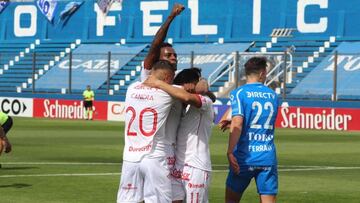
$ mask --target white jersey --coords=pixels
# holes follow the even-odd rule
[[[183,165],[187,165],[207,171],[211,171],[211,164],[210,155],[209,144],[214,117],[213,105],[211,99],[206,96],[199,95],[202,103],[202,107],[198,108],[191,105],[185,115],[181,120],[180,125],[178,129],[178,133],[176,147],[176,164]]]
[[[166,157],[169,146],[173,144],[167,137],[165,131],[166,121],[173,103],[172,97],[162,90],[155,88],[151,88],[142,84],[141,82],[135,82],[129,86],[126,94],[125,105],[126,112],[125,119],[125,144],[123,156],[123,160],[131,162],[139,162],[144,156],[155,157]]]
[[[176,141],[176,137],[179,124],[183,109],[182,107],[182,103],[178,100],[175,99],[175,100],[171,108],[171,112],[167,118],[165,130],[169,140],[175,145]],[[142,61],[142,68],[140,77],[140,81],[142,82],[146,80],[150,74],[151,72],[151,70],[145,69]],[[173,85],[173,86],[178,88],[182,88],[181,86]]]

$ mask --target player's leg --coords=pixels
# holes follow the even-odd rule
[[[149,158],[145,157],[141,162],[141,173],[144,177],[144,201],[147,203],[168,203],[172,201],[172,190],[170,170],[167,163],[166,158]]]
[[[276,201],[276,196],[274,195],[260,195],[260,199],[261,203],[275,203]]]
[[[183,183],[185,188],[186,194],[186,202],[193,203],[207,203],[208,201],[208,191],[210,183],[211,173],[207,171],[202,170],[189,166],[184,166],[183,173]]]
[[[5,152],[6,153],[7,153],[11,152],[12,148],[12,146],[8,138],[8,133],[12,127],[13,125],[13,121],[12,117],[8,116],[8,118],[4,124],[2,126],[3,130],[5,134],[4,140]]]
[[[182,181],[179,179],[173,179],[172,182],[172,203],[183,203],[184,200],[186,196],[184,187],[183,186]]]
[[[117,203],[128,202],[132,202],[137,203],[143,201],[143,189],[144,185],[143,178],[141,175],[140,170],[140,164],[138,163],[133,163],[124,161],[122,166],[122,170],[119,188],[117,196]]]
[[[242,195],[242,193],[240,193],[233,191],[230,187],[226,186],[225,197],[225,202],[228,203],[239,203],[241,199]]]
[[[277,166],[271,166],[267,167],[263,167],[263,169],[260,169],[257,174],[255,178],[258,192],[260,196],[260,202],[263,203],[275,203],[276,201],[276,197],[278,190],[278,181]]]
[[[172,191],[172,203],[182,203],[185,199],[186,196],[185,189],[182,182],[181,176],[184,166],[182,165],[177,164],[171,169],[171,173]]]
[[[240,202],[242,195],[250,183],[254,175],[253,171],[249,171],[249,167],[245,166],[241,166],[240,168],[240,172],[241,173],[237,174],[230,168],[227,179],[226,183],[225,200],[226,203],[236,203]]]

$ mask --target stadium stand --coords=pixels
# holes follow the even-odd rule
[[[148,51],[150,43],[160,23],[149,20],[153,13],[146,11],[157,10],[163,21],[169,9],[158,9],[145,2],[131,1],[123,8],[121,4],[114,4],[107,16],[102,15],[93,2],[86,1],[66,23],[59,20],[59,14],[65,6],[66,1],[59,1],[59,9],[54,12],[55,21],[50,23],[33,2],[14,2],[1,12],[1,19],[5,20],[0,26],[0,92],[70,93],[79,95],[87,84],[91,84],[97,94],[108,95],[124,95],[128,85],[139,77],[141,64]],[[291,56],[286,84],[286,92],[290,98],[310,98],[315,97],[307,91],[299,91],[299,88],[306,89],[305,85],[300,85],[304,79],[316,74],[315,70],[342,41],[358,41],[358,25],[350,22],[356,18],[356,6],[345,5],[340,2],[333,2],[331,8],[324,5],[319,9],[324,11],[323,17],[318,15],[318,2],[299,2],[295,4],[282,0],[260,2],[254,5],[237,1],[227,1],[220,5],[213,3],[190,2],[188,11],[174,21],[168,33],[168,40],[173,41],[179,56],[179,69],[191,67],[191,53],[194,53],[193,65],[202,68],[204,77],[209,79],[210,89],[218,95],[226,97],[227,90],[233,87],[235,61],[231,53],[235,51],[257,54],[282,53],[287,50]],[[279,74],[284,70],[279,62],[275,76],[279,78],[275,87],[285,87]],[[77,71],[81,69],[90,72],[97,73],[97,77],[79,76]],[[73,60],[71,82],[69,82],[69,73],[67,69],[70,53]],[[353,17],[347,17],[333,8],[343,7],[349,10],[348,15]],[[110,75],[107,72],[108,51],[111,51]],[[36,52],[36,63],[33,71],[33,56]],[[113,52],[111,46],[124,48]],[[344,94],[338,98],[351,98]],[[358,1],[352,1],[353,5],[358,5]],[[128,57],[121,57],[129,51]],[[329,93],[322,98],[329,99]],[[89,71],[90,65],[94,69],[100,69]],[[222,10],[228,11],[225,17]],[[278,94],[284,90],[277,89]],[[262,11],[261,6],[268,8]],[[240,68],[243,61],[240,57]],[[284,13],[280,16],[272,14]],[[241,48],[240,44],[248,44]],[[278,62],[284,59],[279,57]]]
[[[0,92],[16,92],[16,87],[20,85],[21,83],[26,81],[26,77],[23,73],[29,72],[28,68],[24,67],[24,65],[27,66],[22,61],[25,57],[30,55],[32,50],[35,48],[38,43],[34,43],[30,44],[31,43],[7,42],[0,42],[0,66],[2,67],[0,70],[1,77],[0,78]]]
[[[65,56],[65,51],[71,47],[75,48],[75,44],[70,45],[69,46],[70,42],[67,43],[63,41],[53,42],[55,41],[44,41],[36,40],[35,43],[28,45],[21,43],[1,44],[0,46],[5,46],[13,52],[5,52],[6,58],[2,58],[1,62],[4,67],[2,73],[2,77],[0,77],[0,91],[7,92],[27,92],[31,91],[30,87],[34,80],[38,79],[42,75],[62,57]],[[36,61],[34,65],[34,60]],[[68,52],[71,50],[67,50]]]
[[[289,94],[295,86],[308,74],[329,54],[338,46],[339,42],[335,42],[335,37],[331,37],[328,39],[318,39],[314,38],[303,40],[305,39],[299,39],[295,37],[291,38],[285,37],[287,38],[272,38],[271,41],[265,42],[256,42],[254,46],[248,50],[251,52],[267,53],[276,52],[287,52],[291,53],[292,57],[292,74],[290,79],[286,85],[286,90]]]
[[[338,62],[337,73],[338,77],[337,90],[337,95],[338,99],[347,100],[355,100],[360,98],[360,94],[357,88],[360,86],[359,79],[360,75],[358,74],[359,64],[359,58],[360,42],[342,42],[337,48],[332,51],[332,54],[327,56],[320,62],[316,64],[311,73],[306,76],[297,86],[293,88],[289,97],[296,98],[326,99],[332,98],[333,90],[334,55],[335,51],[336,51],[342,54],[338,56]]]
[[[36,91],[51,93],[69,93],[71,88],[71,93],[77,94],[81,94],[87,85],[91,85],[94,90],[98,93],[107,94],[106,82],[108,75],[108,68],[110,69],[110,88],[115,88],[116,83],[120,85],[125,81],[130,81],[130,79],[136,77],[136,68],[132,69],[133,67],[127,68],[130,66],[139,66],[141,61],[135,61],[138,59],[137,55],[144,55],[140,53],[145,49],[146,45],[132,46],[121,46],[113,44],[82,44],[72,52],[71,87],[69,87],[69,80],[70,55],[67,56],[60,61],[36,82]],[[108,53],[111,53],[111,65],[108,67],[108,57],[109,57]],[[125,93],[125,88],[121,93]],[[138,68],[137,72],[139,73],[140,69]]]

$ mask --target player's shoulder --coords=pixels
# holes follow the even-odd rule
[[[235,89],[230,92],[230,95],[234,95],[235,96],[241,94],[244,90],[245,89],[244,86],[240,86],[242,87],[239,87]]]
[[[140,81],[136,81],[132,83],[128,86],[128,89],[133,88],[142,84]]]

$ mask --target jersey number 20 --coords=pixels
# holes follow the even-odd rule
[[[149,137],[150,136],[154,135],[156,131],[158,119],[158,114],[156,110],[152,108],[146,108],[142,110],[141,109],[139,116],[139,129],[142,135]],[[131,112],[131,117],[127,127],[127,136],[137,136],[137,132],[131,131],[131,126],[133,123],[136,117],[136,112],[134,108],[130,106],[126,109],[126,113]],[[152,128],[150,131],[146,131],[143,126],[143,118],[145,113],[151,113],[153,116]]]
[[[270,122],[274,112],[274,108],[272,103],[270,102],[266,102],[263,107],[263,105],[259,102],[255,101],[252,104],[252,108],[253,110],[257,109],[257,111],[254,119],[252,120],[250,128],[257,129],[261,129],[262,127],[265,129],[273,129],[273,125],[270,125]],[[269,111],[267,119],[263,126],[260,124],[258,124],[259,119],[263,112],[263,109],[267,111]]]

